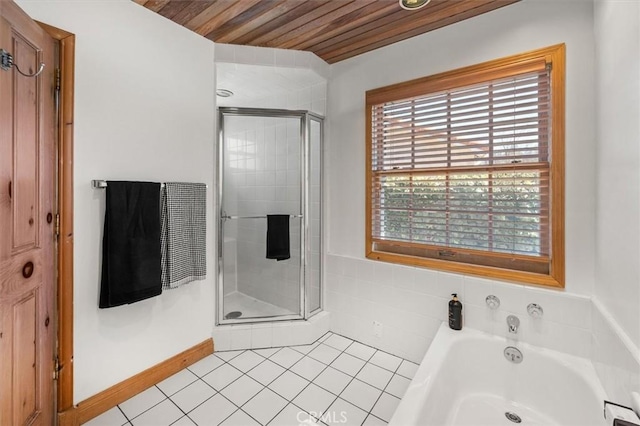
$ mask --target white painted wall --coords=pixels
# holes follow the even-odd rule
[[[329,150],[330,162],[326,171],[328,194],[328,251],[326,287],[329,310],[332,314],[332,330],[417,360],[422,357],[441,321],[445,319],[448,292],[457,291],[467,303],[467,324],[477,328],[504,331],[504,314],[512,312],[528,318],[524,311],[526,303],[543,300],[549,313],[542,322],[529,324],[521,335],[523,339],[559,349],[571,346],[574,353],[589,355],[591,315],[588,299],[594,288],[595,234],[595,136],[593,20],[593,3],[583,1],[532,1],[528,0],[332,65],[328,96]],[[565,42],[567,46],[566,149],[566,261],[567,271],[566,292],[535,290],[518,285],[507,285],[450,274],[364,261],[365,208],[365,92],[370,89],[552,45]],[[487,313],[483,300],[489,291],[499,292],[507,302],[498,314]],[[374,320],[383,323],[382,337],[374,336],[372,324]]]
[[[620,323],[636,345],[640,345],[640,119],[640,2],[631,1],[597,0],[595,4],[595,34],[597,62],[597,172],[596,295],[609,310],[615,319]]]
[[[604,319],[598,322],[601,326],[594,330],[594,354],[600,375],[608,390],[619,401],[627,404],[630,390],[640,391],[640,278],[640,40],[640,2],[634,1],[595,0],[594,19],[596,58],[597,141],[596,265],[595,303]],[[619,341],[627,343],[621,346]]]
[[[208,258],[208,278],[135,304],[103,310],[98,309],[101,260],[101,243],[105,193],[90,187],[90,179],[115,179],[204,182],[209,184],[207,210],[213,212],[215,89],[214,44],[205,39],[128,0],[96,1],[87,2],[21,0],[18,4],[36,19],[76,34],[76,57],[74,198],[75,239],[74,298],[74,401],[79,402],[210,337],[213,323],[214,301],[213,289],[215,236],[211,214],[207,224]]]

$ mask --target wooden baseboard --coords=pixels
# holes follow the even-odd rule
[[[83,401],[71,409],[59,414],[58,419],[59,426],[78,426],[92,419],[176,373],[188,366],[213,353],[214,348],[213,339],[207,339],[201,343],[158,364]]]

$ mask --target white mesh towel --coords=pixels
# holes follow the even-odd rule
[[[163,289],[172,289],[193,281],[205,279],[206,275],[206,185],[198,183],[166,183],[161,193],[161,227],[162,285]]]

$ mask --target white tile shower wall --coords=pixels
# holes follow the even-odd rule
[[[267,323],[226,326],[218,326],[214,328],[213,335],[216,351],[266,348],[310,344],[329,331],[331,313],[321,312],[305,321],[290,321]]]
[[[223,267],[224,269],[224,296],[238,291],[238,274],[237,251],[237,242],[235,237],[225,235],[223,243],[223,258],[225,259]]]
[[[299,148],[298,142],[299,130],[291,127],[271,128],[265,120],[237,119],[232,129],[226,128],[226,134],[234,133],[230,145],[234,146],[234,159],[228,149],[226,162],[233,162],[233,173],[226,173],[225,205],[229,214],[232,210],[258,215],[269,213],[299,214],[299,190],[300,176],[298,168]],[[326,114],[328,64],[309,52],[217,44],[218,81],[226,78],[231,84],[236,78],[242,80],[244,89],[248,84],[256,92],[219,101],[230,106],[310,110],[321,115]],[[264,221],[229,221],[225,226],[225,238],[237,240],[236,269],[225,260],[225,271],[236,272],[237,286],[225,284],[225,295],[235,289],[248,295],[294,312],[298,311],[299,268],[294,263],[299,260],[300,236],[300,219],[292,219],[292,259],[285,264],[264,259],[264,241],[266,230]],[[311,309],[319,305],[320,293],[320,224],[316,213],[320,211],[320,199],[319,184],[311,177],[309,235],[311,248],[307,255],[307,279],[309,283],[308,303]],[[320,175],[320,150],[311,149],[311,176]],[[284,80],[280,75],[291,76],[295,81]],[[229,252],[229,257],[233,262],[234,255]],[[248,77],[254,78],[248,83]]]
[[[599,377],[610,400],[624,405],[631,406],[631,392],[640,392],[640,349],[633,342],[602,303],[594,297],[593,302],[593,310],[592,359]]]
[[[230,117],[225,120],[226,129],[224,202],[226,214],[244,216],[261,216],[267,214],[300,214],[300,185],[299,160],[300,156],[299,123],[294,119]],[[235,237],[237,244],[236,258],[230,253],[224,253],[230,257],[224,261],[226,273],[229,263],[237,259],[237,290],[252,297],[281,307],[292,314],[299,311],[300,218],[291,218],[291,259],[279,262],[265,258],[266,219],[242,219],[225,221],[225,239]],[[227,274],[225,276],[225,293],[227,293]]]
[[[327,300],[325,309],[332,314],[331,330],[419,363],[441,323],[447,320],[450,293],[457,293],[464,306],[464,326],[476,329],[584,357],[590,357],[591,321],[591,300],[586,297],[520,285],[391,264],[327,254],[326,280]],[[522,322],[516,337],[507,333],[506,317],[511,314],[518,316]],[[544,308],[544,316],[539,319],[530,318],[526,310],[528,303],[537,303]],[[501,302],[499,309],[492,311],[486,306],[485,297],[491,294],[498,296]]]

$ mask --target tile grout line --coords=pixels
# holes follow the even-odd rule
[[[338,395],[337,395],[330,391],[325,389],[322,387],[316,384],[316,386],[326,391],[335,396],[331,403],[323,411],[320,417],[322,417],[327,411],[340,397],[340,396],[349,385],[356,379],[356,375],[365,367],[368,362],[363,360],[360,358],[352,355],[346,352],[347,349],[353,345],[356,341],[347,337],[338,335],[346,339],[351,340],[351,343],[344,348],[337,357],[332,360],[330,364],[327,365],[327,368],[329,368],[333,362],[339,358],[342,354],[346,354],[364,362],[363,366],[353,375],[347,373],[332,366],[332,368],[346,375],[351,377],[351,379],[342,390]],[[330,347],[336,350],[340,350],[330,345],[326,344],[325,345]],[[322,419],[318,417],[317,421],[322,421]],[[358,408],[355,404],[351,404]],[[339,335],[335,333],[331,334]],[[326,341],[328,339],[328,338],[324,340]],[[345,400],[346,402],[351,403]],[[372,355],[370,358],[374,356]],[[366,421],[366,416],[365,419]]]
[[[312,343],[308,345],[294,345],[297,346],[306,346],[315,345],[315,347],[305,354],[294,349],[290,346],[286,346],[281,348],[269,356],[266,360],[268,360],[282,368],[284,368],[284,371],[270,382],[269,385],[265,385],[264,388],[267,388],[277,395],[284,399],[287,403],[267,424],[277,417],[290,403],[302,411],[306,413],[311,417],[314,417],[307,410],[300,407],[296,404],[293,401],[312,384],[314,384],[327,392],[327,390],[323,388],[314,383],[314,380],[328,368],[329,368],[330,364],[326,364],[308,355],[317,348],[330,336],[325,336],[332,332],[327,332],[322,336]],[[280,377],[286,373],[286,372],[290,372],[295,375],[307,381],[309,383],[303,387],[297,394],[290,399],[280,394],[273,389],[268,386],[274,382]],[[293,367],[303,360],[304,358],[308,358],[325,365],[325,367],[311,380],[306,379],[308,378],[302,376],[291,370],[292,366]],[[285,348],[288,348],[294,351],[303,356],[300,359],[293,363],[290,367],[287,368],[270,359],[279,352]],[[243,406],[252,400],[258,394],[256,394],[247,401]],[[339,349],[333,347],[329,345],[325,345],[337,350]],[[248,375],[249,371],[253,370],[253,368],[244,374]],[[335,361],[336,357],[331,362]],[[334,395],[332,392],[328,391],[330,393]],[[324,336],[325,338],[321,340]],[[344,351],[340,353],[341,355]],[[254,368],[258,367],[256,365]]]
[[[178,408],[183,415],[170,424],[170,426],[174,424],[186,416],[188,417],[186,412],[174,401],[171,398],[171,397],[192,384],[197,382],[197,380],[193,382],[192,382],[186,386],[185,386],[178,391],[174,392],[171,396],[167,395],[163,390],[158,387],[158,388],[167,398],[174,406]],[[195,373],[191,372],[191,373],[195,375]],[[197,379],[200,380],[200,378]]]
[[[247,375],[243,371],[237,368],[229,362],[248,351],[249,350],[240,350],[238,354],[226,360],[218,356],[215,356],[224,363],[210,371],[201,377],[197,374],[192,371],[187,367],[184,367],[187,369],[198,378],[198,379],[190,383],[179,390],[172,395],[174,395],[196,382],[196,381],[201,380],[204,384],[208,386],[216,392],[214,394],[188,412],[191,412],[212,398],[217,394],[220,393],[223,398],[224,398],[232,404],[238,409],[241,408],[231,401],[220,392],[239,379],[244,375]],[[238,378],[229,383],[219,390],[216,389],[204,380],[203,381],[203,377],[218,369],[224,364],[228,364],[232,368],[242,373]],[[188,413],[186,413],[163,391],[156,384],[149,387],[145,391],[153,387],[157,388],[160,392],[165,398],[143,411],[138,414],[130,419],[124,412],[124,410],[118,404],[117,406],[124,416],[128,423],[132,424],[132,421],[137,418],[159,405],[167,399],[171,400],[171,403],[177,407],[184,415],[188,417]],[[260,364],[269,359],[257,353],[256,354],[265,359],[259,363]],[[285,347],[282,347],[272,354],[272,356],[281,351]],[[254,379],[249,376],[253,381]],[[193,421],[190,417],[188,418]],[[225,418],[223,421],[227,419]]]
[[[154,387],[159,390],[161,394],[165,396],[165,398],[154,404],[150,407],[144,410],[135,416],[133,416],[130,420],[126,414],[125,413],[125,417],[128,419],[129,423],[132,423],[137,418],[154,408],[163,402],[168,398],[161,389],[156,386],[158,385],[154,385],[142,391],[144,392]],[[124,410],[121,409],[119,403],[118,407],[123,413],[124,415]],[[138,395],[142,393],[141,391],[140,393],[131,398],[131,399]]]
[[[371,356],[352,378],[352,379],[342,391],[338,396],[338,400],[340,397],[351,383],[356,380],[357,380],[374,388],[379,390],[378,388],[357,378],[356,377],[375,355],[377,351],[390,355],[401,360],[397,367],[392,371],[371,362],[371,364],[383,369],[392,373],[392,375],[385,387],[385,390],[402,363],[405,359],[375,348],[373,348],[377,350]],[[365,421],[369,415],[379,418],[372,413],[372,412],[378,402],[382,396],[385,392],[384,388],[372,406],[370,410],[364,410],[356,405],[343,398],[343,400],[358,408],[367,413],[365,417]],[[358,341],[349,338],[345,336],[340,336],[352,340],[352,342],[345,350],[352,346],[354,342]],[[359,343],[365,346],[372,347],[359,342]],[[353,356],[356,358],[360,359],[360,358]],[[335,399],[332,403],[335,403]],[[389,423],[386,420],[385,423]]]
[[[266,424],[270,423],[290,404],[305,412],[310,415],[307,410],[303,409],[293,402],[298,397],[312,384],[335,397],[331,402],[327,408],[323,410],[323,414],[340,398],[346,388],[355,380],[359,381],[381,391],[371,410],[361,410],[367,414],[365,421],[369,415],[380,419],[371,412],[385,392],[393,378],[396,374],[408,380],[410,379],[398,373],[400,367],[404,361],[415,363],[382,350],[342,335],[329,331],[321,336],[312,343],[304,345],[298,345],[284,346],[277,348],[262,348],[239,350],[237,354],[226,360],[214,354],[222,363],[217,367],[206,373],[201,376],[195,373],[186,367],[197,379],[179,389],[170,396],[156,385],[155,386],[165,398],[148,409],[129,419],[120,406],[117,406],[120,411],[128,422],[129,422],[159,405],[167,399],[169,399],[173,405],[177,407],[183,415],[177,421],[185,417],[192,421],[188,414],[173,401],[172,397],[200,380],[206,385],[212,389],[215,393],[204,401],[193,408],[189,413],[193,412],[197,408],[218,394],[226,400],[236,408],[230,415],[223,419],[221,423],[225,421],[239,410],[260,424],[262,424],[242,408],[252,400],[266,388],[283,399],[287,404],[272,417]],[[346,372],[331,366],[342,354],[346,354],[365,363],[361,366],[355,374],[347,374],[351,379],[338,395],[314,382],[314,381],[330,367],[339,372],[344,373]],[[244,376],[245,376],[261,385],[260,391],[255,394],[240,406],[227,398],[222,391]],[[290,372],[308,382],[297,394],[290,399],[285,397],[274,390],[270,388],[271,384],[287,372]],[[368,363],[391,372],[392,376],[382,390],[362,380],[356,378]],[[204,377],[223,366],[224,364],[228,364],[232,368],[242,374],[219,390],[218,390],[204,380]],[[267,360],[284,369],[281,373],[264,385],[256,380],[248,374]],[[310,380],[291,369],[304,360],[304,358],[308,358],[325,366]],[[258,363],[244,372],[230,362],[248,351],[260,356],[263,359]],[[389,370],[374,363],[370,362],[378,351],[402,360],[394,370]],[[302,356],[287,368],[270,359],[286,348],[294,351]],[[310,356],[311,352],[318,348],[321,343],[340,353],[327,364]],[[375,350],[372,355],[365,359],[351,354],[346,351],[353,346],[356,343]],[[351,342],[345,348],[341,350],[325,342],[333,335],[341,337]],[[273,353],[267,356],[255,352],[261,349],[277,349]],[[314,345],[305,353],[297,350],[294,348],[304,346],[306,347]],[[388,394],[396,398],[394,394]]]
[[[212,386],[205,382],[208,385],[219,393],[227,387],[236,381],[240,379],[243,375],[247,375],[250,379],[255,380],[247,374],[249,372],[265,361],[268,360],[279,366],[285,370],[268,384],[270,385],[263,385],[263,388],[268,388],[277,395],[281,397],[288,402],[283,409],[278,412],[274,418],[282,412],[290,403],[299,408],[303,411],[315,418],[315,416],[313,416],[304,409],[301,408],[293,402],[298,396],[312,384],[315,385],[321,389],[326,391],[332,395],[336,396],[325,410],[323,410],[323,415],[327,409],[331,407],[344,391],[356,378],[355,376],[360,372],[373,357],[377,351],[379,351],[395,357],[401,359],[400,363],[396,369],[397,370],[404,360],[403,358],[394,355],[362,343],[344,336],[342,336],[336,333],[328,332],[322,336],[311,344],[310,345],[316,344],[317,345],[313,348],[306,354],[297,351],[295,351],[303,356],[291,366],[287,368],[270,359],[279,352],[286,348],[294,350],[291,346],[287,346],[281,347],[276,351],[268,357],[264,357],[263,355],[256,353],[256,355],[259,355],[265,359],[255,366],[246,372],[240,370],[231,364],[230,361],[236,358],[246,351],[251,351],[255,353],[255,350],[249,349],[243,351],[227,361],[219,357],[223,362],[228,364],[233,368],[237,370],[243,374],[228,384],[223,388],[219,392]],[[347,384],[343,390],[338,395],[314,383],[315,378],[316,378],[330,367],[333,362],[343,354],[347,352],[345,351],[355,343],[356,342],[365,346],[370,347],[376,351],[369,358],[369,360],[364,360],[348,353],[347,354],[359,360],[364,361],[364,365],[354,374],[356,375],[346,374],[352,378]],[[329,364],[325,364],[325,368],[317,375],[316,375],[314,379],[310,381],[304,377],[291,370],[291,368],[307,357],[324,364],[324,362],[319,361],[309,355],[312,351],[319,347],[320,344],[324,344],[329,347],[335,350],[340,352]],[[309,383],[305,386],[292,398],[290,400],[269,387],[272,383],[287,372],[288,370],[293,374],[303,379],[308,381]],[[323,343],[332,336],[327,336],[327,334],[336,335],[340,336],[351,341],[347,347],[341,351],[333,346]],[[253,419],[254,418],[247,413],[241,408],[255,398],[262,390],[248,400],[240,407],[231,401],[230,402],[235,406]],[[377,418],[377,416],[373,415],[370,410],[369,412],[362,410],[362,411],[367,413],[367,417],[370,414]],[[381,394],[378,398],[374,404],[373,408],[377,402],[384,391],[385,390],[381,390]],[[333,367],[331,367],[342,373],[344,372]],[[386,370],[392,372],[392,374],[395,374],[395,370],[393,371],[385,369]],[[219,367],[206,374],[209,374],[219,368]],[[309,346],[307,345],[294,345],[297,346]],[[367,382],[362,382],[370,386]],[[377,365],[372,363],[372,365]],[[358,408],[356,405],[352,404]],[[273,420],[271,418],[270,422]],[[379,366],[377,367],[384,368]],[[262,385],[262,383],[258,382],[259,383]],[[322,419],[318,419],[319,421]]]
[[[401,361],[393,372],[393,374],[391,378],[380,395],[378,397],[376,401],[367,415],[371,415],[377,418],[379,418],[372,412],[376,405],[380,400],[380,399],[385,392],[386,389],[396,373],[396,372],[400,367],[402,365],[402,361]],[[394,396],[396,395],[388,394]],[[388,424],[388,421],[384,421],[387,422]]]
[[[126,415],[122,409],[119,404],[116,406],[118,409],[122,414],[125,417],[126,421],[123,425],[127,424],[131,424],[130,421],[130,420],[127,415]]]
[[[322,336],[317,339],[312,343],[308,345],[294,345],[297,346],[308,346],[315,345],[315,347],[305,354],[294,349],[290,346],[282,347],[278,350],[265,359],[270,361],[276,365],[284,369],[284,371],[277,376],[277,377],[270,381],[268,385],[264,385],[264,388],[269,390],[275,394],[282,398],[287,402],[284,407],[275,414],[266,424],[267,425],[271,423],[276,417],[286,409],[290,404],[294,406],[311,417],[313,417],[307,410],[300,407],[292,401],[299,396],[319,375],[330,366],[326,364],[322,371],[316,375],[314,379],[310,381],[304,377],[291,370],[291,368],[295,366],[305,358],[307,357],[323,364],[325,364],[311,357],[308,357],[308,354],[319,346],[323,342],[319,339],[321,339],[331,332],[327,332]],[[295,375],[310,382],[306,385],[293,397],[290,400],[269,387],[275,381],[286,373],[286,372],[290,372]],[[289,367],[287,368],[270,359],[274,355],[286,347],[302,355],[302,357],[297,361]],[[258,394],[256,394],[243,404],[243,407],[251,401]],[[244,374],[247,374],[261,364],[265,362],[264,361],[249,370]],[[241,411],[245,412],[244,410]]]
[[[239,406],[232,401],[225,397],[222,391],[245,375],[251,379],[255,381],[252,377],[247,374],[247,373],[266,361],[268,360],[284,369],[283,366],[271,360],[270,358],[285,348],[290,348],[289,346],[285,346],[279,348],[273,353],[269,357],[265,357],[262,355],[255,352],[255,350],[250,349],[244,350],[228,360],[226,360],[218,356],[216,357],[224,363],[222,364],[201,377],[199,376],[199,380],[202,380],[206,385],[210,387],[218,394],[219,394],[233,405],[236,409],[227,417],[220,422],[221,423],[225,421],[236,412],[240,410],[251,417],[251,418],[255,420],[260,424],[262,424],[254,418],[249,414],[245,411],[241,408],[256,397],[263,389],[268,387],[268,385],[263,385],[259,382],[263,387],[260,392],[257,393],[248,400],[241,406]],[[203,377],[211,373],[219,368],[224,364],[228,364],[232,368],[238,371],[242,374],[231,382],[226,385],[218,391],[218,390],[204,380],[203,381]],[[249,350],[265,359],[261,361],[261,362],[246,372],[244,372],[236,367],[229,362],[241,355]],[[293,404],[293,400],[309,385],[306,385],[299,393],[295,395],[295,397],[290,400],[274,391],[273,389],[269,388],[269,389],[277,395],[283,398],[287,403],[284,408],[277,413],[276,416],[290,403]],[[278,378],[287,372],[292,367],[305,357],[306,355],[297,351],[295,351],[303,356],[288,368],[285,368],[283,372],[271,381],[270,384],[274,382]],[[215,396],[215,394],[208,398],[200,404],[192,409],[190,413],[203,404]],[[293,371],[290,372],[306,380],[307,379],[299,375]],[[314,344],[321,338],[319,338],[312,344]],[[299,346],[307,346],[305,345],[296,345]],[[306,410],[301,409],[301,410],[306,412]],[[190,417],[188,418],[193,421]],[[328,331],[325,335],[329,333]],[[297,404],[296,407],[301,408],[297,406]],[[273,419],[269,420],[272,421]]]
[[[324,390],[329,393],[335,397],[327,407],[327,408],[323,409],[321,415],[320,413],[320,418],[317,418],[309,413],[308,414],[313,418],[319,421],[321,421],[322,414],[335,403],[339,396],[336,395],[332,392],[323,388],[312,381],[309,381],[309,384],[302,389],[300,391],[292,400],[291,403],[293,403],[293,399],[297,398],[305,390],[310,387],[311,384],[313,384],[323,390]],[[344,352],[352,343],[350,343],[345,350],[340,351],[339,355],[334,358],[329,364],[326,364],[326,367],[320,372],[316,378],[323,372],[328,368],[330,367],[331,363],[332,363],[341,356]],[[324,344],[324,340],[325,341],[331,336],[327,336],[313,349],[308,352],[310,353],[314,350],[318,348],[320,344]],[[330,347],[336,351],[340,350],[336,348],[327,344],[324,345]],[[310,356],[308,357],[324,364],[325,363],[320,361]],[[330,333],[332,332],[326,332],[325,335]],[[306,412],[308,411],[306,410],[302,410]],[[304,356],[308,356],[308,354],[307,355]]]

